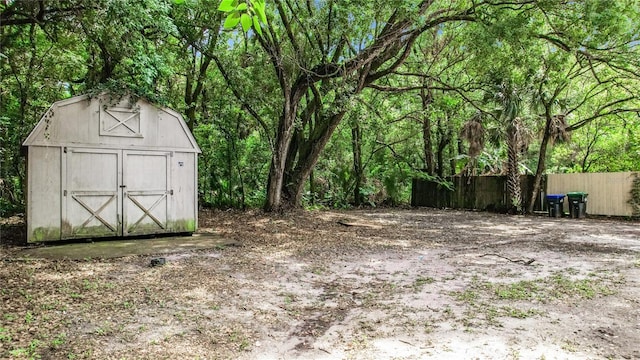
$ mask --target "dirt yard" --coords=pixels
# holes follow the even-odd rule
[[[170,254],[164,266],[149,267],[152,256],[134,256],[110,260],[88,259],[80,261],[23,259],[17,246],[4,247],[0,256],[0,358],[86,359],[425,359],[640,359],[640,223],[597,219],[579,220],[513,216],[461,211],[380,209],[351,211],[301,212],[284,215],[266,215],[259,212],[204,212],[200,219],[201,230],[237,241],[243,245]]]

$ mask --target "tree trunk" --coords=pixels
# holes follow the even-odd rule
[[[434,175],[435,170],[434,167],[434,158],[432,141],[431,130],[431,119],[427,112],[433,100],[433,95],[431,89],[425,90],[424,87],[421,91],[420,96],[422,100],[422,109],[425,114],[423,120],[422,124],[423,146],[425,165],[425,170],[428,175]],[[438,172],[442,172],[440,168]],[[440,164],[440,159],[438,159]]]
[[[363,180],[363,171],[361,157],[361,141],[362,137],[361,130],[357,123],[352,126],[352,140],[353,162],[355,179],[354,192],[354,206],[360,206],[362,202],[361,188]]]
[[[301,203],[304,186],[306,180],[315,166],[322,151],[325,147],[338,125],[347,111],[342,111],[324,120],[323,126],[316,124],[316,128],[323,128],[310,136],[312,137],[304,142],[301,146],[295,168],[287,173],[285,187],[283,192],[287,195],[287,208],[299,207]]]
[[[507,128],[508,163],[507,170],[507,189],[509,202],[508,207],[509,212],[521,213],[522,208],[522,201],[519,168],[519,156],[520,136],[516,118]]]
[[[186,122],[190,130],[193,131],[197,121],[196,117],[197,111],[197,102],[199,98],[203,93],[204,89],[204,82],[206,78],[206,74],[212,58],[203,54],[204,58],[202,61],[194,84],[194,74],[196,71],[196,60],[192,59],[192,71],[186,75],[186,82],[184,98],[186,107],[185,116],[186,114]]]
[[[450,175],[452,176],[456,175],[457,171],[457,163],[456,158],[458,154],[465,154],[463,140],[458,137],[457,141],[456,139],[457,148],[454,145],[453,141],[451,142],[450,143],[449,147],[450,169]],[[457,149],[457,153],[456,154],[456,149]]]
[[[285,209],[291,207],[291,200],[290,196],[282,191],[284,188],[285,172],[287,161],[287,157],[293,136],[297,102],[292,103],[287,101],[289,96],[285,95],[285,103],[283,107],[283,114],[280,120],[275,143],[272,152],[272,156],[267,184],[267,194],[264,209],[267,211],[280,211]]]
[[[316,192],[315,183],[314,172],[313,169],[310,173],[309,178],[310,200],[312,205],[315,205]]]
[[[433,149],[431,134],[431,120],[429,116],[425,116],[423,123],[423,145],[425,161],[425,170],[427,174],[432,175],[435,173],[435,169]]]
[[[442,122],[443,118],[439,118],[437,123],[438,129],[438,133],[439,137],[438,141],[437,154],[436,152],[437,162],[436,175],[441,178],[445,177],[444,176],[444,159],[445,151],[449,147],[450,156],[452,163],[452,167],[455,171],[455,163],[452,144],[452,126],[448,121],[446,125],[448,127],[444,130]],[[450,174],[453,175],[453,172]]]
[[[538,162],[536,171],[534,179],[534,183],[530,194],[529,195],[529,203],[527,209],[527,214],[532,214],[536,199],[541,190],[542,178],[546,165],[546,155],[551,133],[550,129],[552,121],[552,117],[548,114],[546,114],[546,121],[545,128],[542,140],[540,145],[539,152]]]

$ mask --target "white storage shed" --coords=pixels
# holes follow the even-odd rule
[[[54,103],[24,142],[27,153],[27,242],[34,242],[81,238],[118,237],[166,233],[193,233],[197,227],[197,156],[200,150],[181,115],[170,109],[156,106],[143,99],[135,100],[130,96],[118,97],[105,93],[98,96],[79,96]]]

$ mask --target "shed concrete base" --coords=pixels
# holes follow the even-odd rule
[[[189,236],[179,236],[144,239],[111,240],[87,243],[76,243],[45,246],[25,249],[18,252],[19,257],[31,258],[58,259],[79,260],[93,258],[114,258],[139,255],[158,255],[178,253],[192,250],[211,249],[228,246],[241,246],[237,241],[222,238],[215,234],[202,233]]]

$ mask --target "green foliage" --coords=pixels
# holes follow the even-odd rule
[[[268,170],[268,148],[257,131],[252,131],[240,137],[235,127],[242,126],[243,118],[234,114],[229,114],[230,118],[222,119],[214,123],[198,125],[193,131],[202,151],[202,156],[199,165],[199,172],[201,176],[199,180],[199,191],[200,203],[205,206],[224,208],[234,207],[238,208],[251,207],[259,207],[264,201],[263,180]]]
[[[638,159],[640,155],[640,124],[635,120],[636,114],[621,115],[623,121],[610,119],[602,119],[596,120],[573,132],[571,142],[556,145],[555,150],[549,165],[550,171],[557,172],[603,172],[640,171],[640,163]]]
[[[264,0],[250,0],[246,1],[238,0],[222,0],[217,10],[228,14],[227,15],[223,25],[225,29],[234,29],[240,22],[243,32],[246,32],[253,27],[257,34],[262,35],[262,28],[261,24],[267,25],[266,8],[266,4]]]
[[[232,0],[115,1],[96,0],[88,7],[64,14],[64,21],[41,20],[18,25],[0,25],[0,217],[24,212],[25,164],[20,145],[53,102],[80,94],[107,91],[117,94],[132,93],[183,112],[203,152],[199,162],[199,194],[202,205],[220,207],[261,206],[265,198],[268,172],[284,107],[292,97],[281,87],[281,81],[298,84],[316,80],[300,97],[293,130],[300,146],[290,162],[299,162],[303,147],[325,146],[303,192],[305,206],[346,207],[356,204],[354,192],[369,206],[407,204],[413,177],[437,180],[472,167],[479,173],[504,174],[507,152],[504,120],[519,114],[531,136],[529,149],[521,148],[520,173],[536,168],[545,129],[545,112],[564,115],[572,140],[554,144],[545,160],[551,172],[640,171],[640,124],[637,120],[639,82],[638,75],[640,11],[631,1],[601,1],[575,2],[538,1],[521,7],[494,6],[487,2],[434,2],[425,14],[418,16],[417,1],[404,0],[382,3],[362,0],[330,2],[277,2]],[[355,67],[346,75],[339,72],[372,53],[370,47],[395,12],[397,21],[412,21],[412,30],[426,25],[440,13],[462,10],[474,3],[478,6],[470,12],[476,21],[446,21],[418,36],[407,54],[391,52],[378,71],[407,55],[401,66],[385,73],[366,74],[366,67]],[[475,114],[481,114],[485,138],[482,147],[471,148],[468,139],[461,140],[462,125]],[[313,137],[327,129],[331,116],[344,112],[344,117],[325,145]],[[359,127],[361,170],[354,166],[353,128]],[[25,15],[38,9],[25,1],[22,9]],[[375,81],[360,90],[361,81],[376,75]],[[325,65],[336,66],[329,75],[318,72]],[[274,72],[274,54],[283,66]]]

